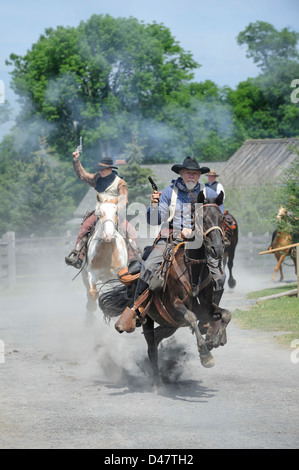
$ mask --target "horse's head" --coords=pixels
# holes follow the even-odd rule
[[[117,199],[103,199],[101,197],[96,207],[95,214],[99,219],[98,223],[100,227],[101,231],[101,240],[107,242],[111,242],[115,235],[117,224]]]
[[[279,205],[279,209],[277,215],[277,220],[280,222],[281,221],[283,217],[287,215],[287,210],[283,206]]]
[[[222,191],[220,193],[216,198],[212,198],[206,199],[203,191],[201,191],[198,196],[197,202],[203,205],[198,208],[198,211],[202,211],[203,237],[203,243],[205,247],[206,253],[216,259],[222,259],[224,252],[223,220],[224,218],[219,206],[223,204],[223,199],[224,195]]]

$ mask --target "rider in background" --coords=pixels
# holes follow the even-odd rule
[[[108,196],[109,200],[118,198],[118,210],[120,211],[126,208],[128,204],[128,190],[126,182],[118,175],[116,171],[118,167],[114,166],[113,161],[110,157],[102,157],[99,163],[99,171],[95,173],[88,173],[83,167],[79,159],[79,151],[73,152],[73,166],[77,177],[95,189],[98,202],[101,196]],[[73,266],[80,269],[83,263],[85,255],[86,239],[86,235],[91,232],[97,221],[94,210],[86,214],[80,227],[75,247],[65,259],[66,264]],[[135,230],[126,219],[121,221],[121,231],[125,238],[129,237],[134,244],[134,246],[138,251],[137,238],[137,234]],[[129,260],[135,256],[134,252],[129,245],[128,250]]]
[[[205,183],[205,186],[208,187],[212,189],[219,195],[222,190],[224,195],[223,200],[225,199],[225,192],[223,187],[222,184],[217,181],[216,182],[216,177],[217,177],[220,175],[216,174],[216,171],[212,169],[205,175],[208,176],[208,182]]]

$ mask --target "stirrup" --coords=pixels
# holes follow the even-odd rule
[[[79,258],[80,252],[81,251],[73,250],[71,252],[65,259],[66,264],[74,267],[78,269],[80,269],[83,263],[82,259]]]

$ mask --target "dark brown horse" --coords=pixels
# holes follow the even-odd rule
[[[208,263],[209,257],[216,259],[221,263],[224,249],[223,230],[223,215],[219,208],[223,201],[223,192],[216,199],[204,200],[204,195],[202,191],[197,199],[200,204],[195,211],[195,221],[199,220],[203,215],[203,225],[199,228],[203,237],[203,242],[200,247],[194,248],[187,243],[178,246],[174,256],[171,260],[166,276],[167,281],[163,290],[152,294],[150,302],[146,307],[146,322],[142,325],[145,338],[148,345],[148,356],[153,370],[155,384],[159,378],[158,357],[158,345],[164,339],[173,335],[178,328],[189,326],[195,334],[201,362],[204,367],[214,367],[214,359],[210,350],[226,343],[226,328],[231,318],[230,312],[216,305],[213,301],[213,280],[211,276]],[[99,304],[105,315],[110,316],[115,316],[115,312],[111,314],[109,310],[109,301],[107,304],[107,293],[99,297]],[[117,292],[112,290],[110,306],[112,301],[117,302]],[[128,301],[122,302],[120,314],[125,305],[132,305],[132,296]],[[159,326],[154,328],[155,321]]]
[[[228,286],[232,289],[236,286],[236,280],[233,278],[232,271],[236,247],[238,243],[238,225],[236,220],[234,216],[227,211],[225,211],[224,222],[225,246],[224,254],[223,259],[223,267],[225,268],[226,264],[227,264],[229,272]]]

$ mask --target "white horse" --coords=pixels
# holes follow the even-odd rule
[[[95,214],[98,218],[94,231],[88,242],[86,261],[82,271],[82,277],[86,288],[87,294],[86,314],[88,323],[93,321],[93,313],[97,308],[98,291],[97,284],[100,281],[104,282],[110,279],[117,274],[119,270],[127,266],[128,260],[128,256],[126,244],[124,238],[117,230],[117,217],[118,213],[117,200],[102,199],[96,204]]]

